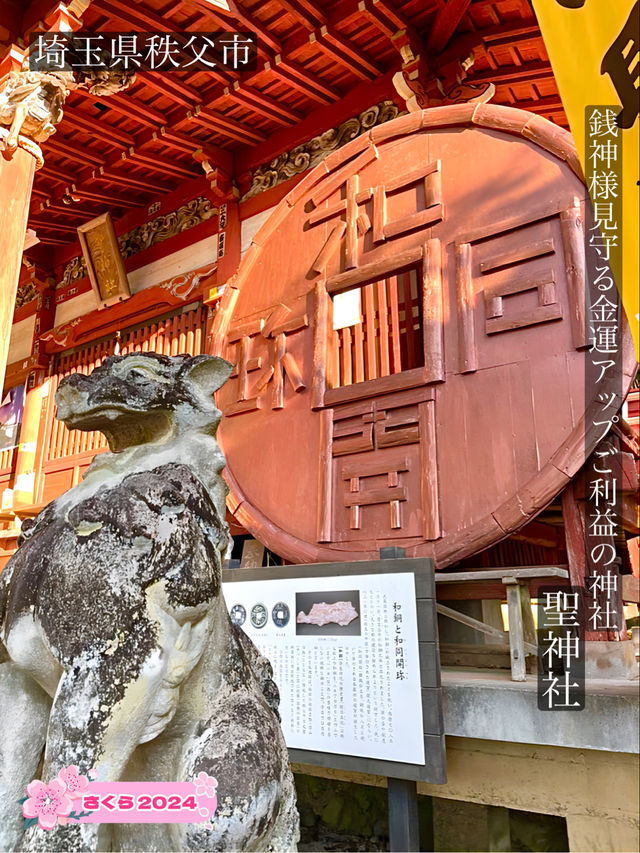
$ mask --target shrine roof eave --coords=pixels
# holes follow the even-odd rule
[[[162,0],[143,0],[134,4],[121,0],[73,0],[68,5],[89,31],[195,31],[235,27],[255,30],[261,43],[257,70],[251,72],[203,71],[159,75],[144,72],[128,90],[101,100],[80,89],[70,92],[58,130],[44,145],[45,165],[36,175],[30,212],[41,244],[55,260],[75,243],[75,227],[109,209],[116,221],[131,211],[144,211],[151,201],[173,193],[185,182],[215,171],[218,192],[251,176],[252,169],[387,98],[395,101],[401,110],[405,104],[392,85],[392,76],[403,66],[396,37],[403,31],[410,45],[425,48],[431,64],[452,62],[473,50],[475,58],[469,82],[491,81],[496,87],[493,103],[520,106],[566,127],[566,120],[542,38],[529,0],[524,0],[505,20],[498,11],[499,0],[457,3],[377,0],[335,0],[331,3],[242,0],[227,5],[207,0],[185,0],[167,10]],[[5,0],[0,5],[0,39],[5,47],[37,27],[45,28],[59,4],[48,0],[34,0],[26,6]],[[49,216],[49,208],[65,205],[65,218]]]

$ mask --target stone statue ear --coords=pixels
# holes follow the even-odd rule
[[[223,358],[206,355],[200,355],[189,359],[180,371],[182,379],[195,383],[206,396],[210,395],[221,387],[230,376],[234,366]]]

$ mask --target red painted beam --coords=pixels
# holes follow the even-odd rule
[[[277,54],[274,58],[274,63],[265,63],[265,69],[272,71],[295,88],[311,98],[323,104],[331,104],[340,99],[341,95],[336,88],[323,81],[317,76],[312,76],[296,63]]]
[[[348,40],[326,26],[322,26],[319,31],[315,31],[309,35],[309,43],[316,43],[318,47],[328,53],[358,77],[365,80],[373,80],[383,72],[377,66],[366,57],[362,50],[351,45]]]
[[[66,246],[73,242],[74,242],[74,238],[70,238],[64,239],[60,238],[56,238],[46,235],[38,236],[40,243],[53,245]]]
[[[290,109],[285,105],[250,87],[242,85],[239,81],[235,81],[232,87],[225,87],[224,94],[264,116],[285,125],[292,125],[301,121],[303,116]]]
[[[386,37],[391,38],[395,33],[405,28],[396,24],[379,8],[379,4],[375,4],[372,0],[361,0],[358,4],[358,9],[362,16],[368,20],[382,32]]]
[[[93,211],[85,208],[80,208],[75,205],[71,205],[67,206],[62,204],[57,204],[55,202],[47,204],[40,204],[40,212],[54,212],[58,215],[75,217],[92,218],[97,214]]]
[[[116,170],[101,167],[100,169],[92,171],[91,178],[98,181],[107,181],[113,184],[127,186],[139,191],[155,193],[171,191],[174,187],[165,185],[157,181],[147,180],[140,179]]]
[[[202,98],[200,94],[197,90],[178,78],[173,74],[168,74],[160,75],[156,73],[144,72],[137,72],[136,77],[146,85],[185,107],[190,108],[197,104],[202,103]]]
[[[541,32],[538,25],[534,23],[526,26],[498,25],[478,31],[477,35],[481,37],[482,41],[489,46],[496,46],[502,44],[511,44],[515,41],[519,41],[536,38],[542,40]]]
[[[162,127],[157,131],[153,131],[153,139],[169,147],[191,156],[195,148],[202,147],[201,141],[167,127]]]
[[[129,195],[125,198],[118,196],[100,192],[96,192],[79,188],[75,184],[71,186],[71,193],[75,196],[85,200],[116,207],[142,207],[147,203],[144,201],[135,201],[131,199]]]
[[[79,174],[66,171],[55,164],[51,164],[47,161],[45,161],[45,165],[38,173],[38,175],[51,180],[66,183],[70,183],[76,180]]]
[[[321,25],[326,23],[328,19],[326,12],[322,9],[320,5],[312,0],[279,0],[280,5],[288,11],[304,26],[312,30]]]
[[[393,28],[394,33],[403,30],[408,30],[411,25],[404,15],[391,3],[386,0],[364,0],[358,3],[358,7],[361,12],[365,12],[386,26]]]
[[[85,147],[81,149],[74,145],[72,145],[57,135],[48,139],[42,145],[45,156],[49,150],[76,162],[80,162],[86,165],[89,163],[97,166],[104,165],[105,161],[104,159]]]
[[[167,22],[165,18],[157,15],[146,8],[139,5],[135,5],[129,0],[100,0],[100,10],[132,26],[134,30],[152,32],[173,32],[177,29]]]
[[[427,51],[431,59],[434,58],[440,54],[445,47],[456,30],[462,18],[466,12],[470,4],[471,0],[447,0],[437,14],[432,28],[427,41]]]
[[[76,90],[81,94],[83,98],[93,103],[101,103],[106,107],[120,113],[130,119],[134,119],[146,126],[156,128],[167,122],[166,117],[160,112],[137,100],[129,92],[126,96],[117,94],[109,95],[107,99],[100,97],[94,96],[86,90]]]
[[[519,66],[514,65],[483,71],[474,75],[472,70],[468,77],[468,82],[492,82],[498,85],[503,85],[534,82],[538,79],[545,79],[554,76],[550,63],[543,61],[535,61]]]
[[[32,217],[29,221],[29,225],[34,228],[77,234],[77,230],[75,226],[65,224],[51,220],[40,220]]]
[[[200,173],[196,170],[192,170],[179,164],[160,159],[157,155],[145,154],[135,148],[131,147],[127,153],[122,153],[122,159],[140,163],[155,171],[160,173],[188,179],[198,177]]]
[[[196,5],[206,11],[212,20],[216,20],[221,23],[222,27],[233,29],[233,22],[236,21],[243,25],[248,30],[255,32],[260,40],[270,48],[278,52],[281,50],[282,46],[277,37],[270,31],[268,27],[262,24],[259,20],[243,10],[239,5],[236,5],[236,11],[232,13],[213,6],[201,0],[195,0]]]
[[[232,170],[233,158],[231,152],[227,150],[216,146],[208,145],[200,140],[174,130],[163,126],[158,133],[154,131],[153,138],[159,142],[191,156],[196,149],[201,149],[208,158],[211,163],[220,167],[230,174]]]
[[[267,138],[265,134],[260,131],[254,130],[239,122],[234,120],[229,117],[216,112],[206,107],[196,107],[196,111],[187,115],[194,121],[208,125],[216,129],[219,133],[242,142],[249,143],[262,142]]]
[[[89,133],[92,137],[96,137],[119,147],[126,147],[134,144],[134,138],[128,133],[117,128],[113,128],[95,117],[89,116],[73,108],[67,107],[64,110],[64,116],[63,120],[67,126],[75,128]]]

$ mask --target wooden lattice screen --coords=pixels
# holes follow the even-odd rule
[[[360,287],[360,322],[334,331],[329,342],[336,368],[332,386],[341,387],[398,373],[424,365],[424,354],[422,340],[422,302],[417,269],[408,271]]]

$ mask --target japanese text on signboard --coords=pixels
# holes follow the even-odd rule
[[[154,33],[148,32],[126,33],[111,32],[89,33],[41,33],[33,36],[30,42],[29,69],[42,72],[65,71],[95,71],[104,70],[134,73],[138,71],[166,72],[173,71],[205,71],[220,67],[239,71],[257,69],[257,40],[254,32],[217,32],[174,33]]]

